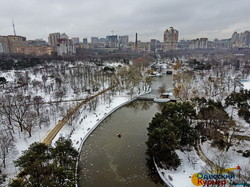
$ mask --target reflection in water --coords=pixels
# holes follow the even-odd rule
[[[130,103],[125,106],[132,109],[136,112],[137,111],[144,111],[149,110],[150,107],[153,103],[153,101],[145,101],[141,100],[139,101],[135,101]]]
[[[162,180],[159,180],[159,175],[156,169],[155,168],[153,160],[151,157],[148,157],[146,160],[147,168],[148,168],[147,170],[148,174],[147,174],[151,181],[152,180],[155,184],[159,184],[163,186],[164,186],[164,184]]]

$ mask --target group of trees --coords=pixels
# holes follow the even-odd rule
[[[186,101],[193,97],[193,96],[197,94],[196,92],[197,92],[192,82],[194,78],[194,72],[192,71],[177,71],[173,76],[173,80],[175,83],[173,91],[176,98],[182,101]]]
[[[150,65],[150,64],[153,60],[154,59],[150,56],[144,56],[142,57],[141,57],[133,59],[133,65],[138,68],[142,71]]]
[[[1,78],[0,76],[0,84],[5,86],[0,86],[0,91],[1,95],[0,100],[0,152],[0,169],[4,172],[4,168],[8,167],[8,160],[12,160],[11,155],[15,154],[15,145],[17,141],[33,136],[33,133],[49,126],[51,122],[56,124],[59,117],[65,115],[67,110],[75,103],[64,103],[56,102],[49,105],[50,101],[61,101],[66,94],[67,98],[73,91],[77,97],[72,99],[82,98],[89,92],[91,93],[99,90],[102,85],[108,86],[110,82],[110,76],[106,76],[104,71],[101,71],[101,67],[92,66],[87,63],[84,65],[80,63],[79,68],[69,67],[68,62],[56,62],[53,64],[45,63],[43,67],[38,66],[29,68],[22,70],[10,72],[5,72]],[[95,100],[89,104],[90,110],[95,109],[98,102]],[[35,63],[35,59],[29,60],[35,65],[39,64],[40,60]],[[71,64],[76,67],[79,66],[77,62]],[[83,97],[82,95],[77,93],[84,93]],[[40,135],[36,137],[41,139]],[[1,61],[1,63],[5,63],[5,61]],[[11,60],[15,61],[15,59],[8,59]],[[108,100],[109,97],[105,99]]]
[[[4,128],[0,129],[4,129],[9,132],[12,137],[15,132],[16,128],[17,128],[19,132],[27,132],[29,137],[33,136],[32,135],[32,131],[34,127],[39,125],[40,129],[42,125],[42,124],[47,125],[48,121],[49,120],[44,120],[45,116],[39,112],[42,108],[42,99],[40,96],[36,96],[32,98],[30,97],[32,96],[14,95],[15,96],[10,95],[6,95],[6,96],[1,98],[0,113],[3,118],[7,120],[3,123]]]
[[[161,113],[157,113],[150,123],[148,129],[148,141],[146,142],[148,147],[148,152],[150,156],[154,157],[157,163],[162,167],[169,169],[176,169],[180,164],[180,160],[174,150],[187,146],[193,146],[197,137],[195,130],[191,125],[191,121],[196,115],[195,111],[193,107],[190,103],[185,102],[183,103],[170,103],[163,106]]]
[[[79,62],[72,63],[73,67],[69,67],[68,62],[62,62],[61,64],[57,63],[53,64],[45,64],[44,68],[37,67],[23,71],[16,72],[13,75],[12,80],[9,79],[7,84],[6,77],[0,77],[0,84],[6,84],[5,88],[0,89],[0,93],[2,93],[2,97],[0,99],[0,112],[2,123],[1,129],[8,131],[12,138],[14,139],[12,135],[16,133],[16,131],[28,133],[28,137],[32,137],[32,132],[36,126],[48,125],[49,123],[48,114],[50,114],[53,107],[49,105],[44,106],[44,104],[57,99],[56,109],[61,112],[67,110],[66,108],[60,110],[59,104],[63,99],[63,97],[73,93],[75,94],[75,99],[82,98],[87,95],[109,86],[113,86],[116,82],[115,75],[106,73],[102,68],[87,63],[83,64]],[[99,98],[97,98],[90,102],[89,105],[90,110],[95,109]],[[109,103],[111,102],[110,95],[109,93],[106,97],[101,97]],[[39,95],[47,95],[45,99]],[[82,92],[85,96],[80,96]],[[40,76],[42,80],[38,80]],[[51,115],[55,117],[55,114]]]
[[[250,100],[250,90],[241,90],[238,92],[233,92],[225,99],[226,105],[227,106],[237,107],[239,109],[238,111],[238,115],[243,118],[246,122],[250,123],[250,106],[248,101]]]
[[[19,139],[25,139],[32,136],[34,132],[40,129],[45,128],[52,123],[57,123],[58,119],[65,115],[68,110],[74,105],[77,99],[87,98],[91,95],[110,86],[112,89],[88,102],[84,109],[91,111],[95,110],[98,104],[107,103],[110,105],[115,92],[128,91],[132,98],[134,92],[139,93],[143,90],[149,90],[152,83],[152,77],[143,77],[138,68],[129,65],[129,60],[124,58],[116,61],[121,62],[119,67],[111,66],[107,65],[107,61],[101,61],[101,65],[96,62],[83,61],[64,61],[30,58],[26,60],[22,58],[18,59],[7,58],[0,62],[4,64],[11,62],[6,69],[19,69],[4,72],[0,78],[0,91],[1,95],[0,102],[0,133],[6,136],[0,136],[0,157],[1,167],[6,167],[6,160],[14,159],[9,157],[13,152],[15,145],[15,141],[19,141]],[[22,67],[17,64],[23,63]],[[73,102],[68,102],[71,98]],[[41,138],[39,132],[39,139]]]
[[[16,150],[15,142],[20,138],[25,136],[31,137],[34,131],[43,126],[47,126],[50,122],[49,117],[45,114],[43,109],[42,98],[39,96],[29,97],[25,97],[21,95],[7,95],[4,97],[0,98],[1,105],[0,106],[0,117],[1,121],[0,126],[0,155],[1,167],[6,168],[6,160],[11,159],[11,155],[15,154]]]
[[[169,103],[164,105],[161,110],[161,113],[157,113],[150,123],[148,129],[148,141],[146,142],[148,146],[148,152],[150,156],[154,157],[159,166],[169,169],[175,169],[180,165],[180,161],[175,151],[177,149],[181,149],[187,146],[194,146],[200,139],[203,140],[210,139],[212,142],[212,146],[215,146],[221,150],[225,150],[228,151],[231,146],[235,145],[238,141],[236,137],[238,130],[235,122],[224,109],[229,105],[234,105],[235,101],[232,97],[236,97],[234,92],[226,101],[226,106],[223,105],[221,101],[214,101],[214,100],[196,97],[190,102]],[[246,94],[245,98],[249,98],[249,91],[241,91],[241,94]],[[242,104],[242,96],[237,96],[241,98],[238,104]]]
[[[228,151],[231,146],[233,145],[235,136],[237,131],[235,122],[228,114],[225,110],[225,106],[222,105],[222,102],[209,99],[208,100],[203,97],[204,98],[194,98],[192,101],[196,104],[197,108],[197,113],[198,111],[197,118],[198,122],[197,123],[197,128],[200,135],[207,138],[212,139],[212,145],[213,145],[219,148],[219,149]],[[220,133],[223,132],[223,134]]]
[[[152,57],[148,56],[140,59],[138,54],[105,54],[91,55],[97,53],[95,52],[86,57],[80,56],[69,58],[50,56],[52,57],[41,57],[37,58],[32,56],[18,55],[8,56],[10,55],[0,55],[0,70],[6,70],[1,74],[0,81],[0,142],[0,169],[4,171],[3,167],[8,167],[9,160],[14,160],[10,156],[14,154],[16,141],[24,141],[32,136],[38,130],[45,132],[48,125],[57,123],[62,116],[66,115],[68,110],[77,102],[75,100],[87,98],[92,94],[94,94],[109,87],[112,88],[98,97],[94,98],[85,105],[84,110],[94,111],[99,104],[107,103],[110,105],[113,97],[116,92],[128,91],[132,98],[134,93],[139,93],[143,90],[149,91],[152,81],[152,77],[144,77],[141,73],[139,69],[148,65]],[[47,165],[43,175],[45,176],[53,165]],[[137,59],[134,66],[129,65],[132,59]],[[119,67],[111,64],[119,62]],[[72,124],[73,116],[68,123]],[[49,152],[48,148],[42,147]],[[77,114],[73,117],[79,117]],[[41,138],[39,133],[39,139]],[[32,177],[28,177],[32,180]]]
[[[1,70],[21,69],[26,68],[33,67],[39,64],[41,64],[45,63],[45,61],[35,57],[19,57],[16,59],[12,59],[14,58],[0,56],[0,64]]]
[[[120,81],[119,90],[119,91],[128,90],[129,90],[129,93],[131,96],[132,97],[134,93],[139,93],[139,94],[143,91],[148,91],[150,88],[152,84],[153,79],[151,77],[143,76],[141,72],[138,68],[136,68],[133,66],[122,66],[117,69],[117,75]]]
[[[240,69],[245,69],[243,67],[247,65],[247,62],[240,62],[236,64],[241,67],[240,68],[236,68],[234,62],[229,59],[212,59],[208,58],[208,59],[199,60],[195,59],[188,60],[185,62],[177,60],[174,65],[175,73],[173,76],[174,86],[173,92],[177,98],[183,101],[190,100],[191,98],[204,96],[210,98],[214,98],[225,99],[231,91],[234,91],[243,86],[240,82],[240,79],[245,76]]]
[[[16,149],[15,151],[15,146],[13,138],[11,136],[8,131],[2,130],[1,128],[0,133],[0,160],[3,162],[0,164],[4,167],[2,168],[6,168],[6,161],[8,157],[9,156],[14,153],[15,153]],[[0,169],[1,171],[1,167]]]
[[[199,61],[196,59],[191,59],[186,62],[190,65],[189,66],[195,70],[210,70],[212,66],[210,63],[206,63]]]
[[[60,137],[55,143],[54,147],[41,143],[35,143],[31,144],[28,150],[24,151],[22,155],[15,161],[15,165],[20,168],[21,172],[19,173],[18,178],[13,180],[8,186],[15,187],[25,187],[34,186],[38,187],[53,186],[66,186],[71,187],[75,186],[76,182],[76,172],[75,174],[76,166],[76,161],[78,156],[78,152],[73,148],[71,140]]]

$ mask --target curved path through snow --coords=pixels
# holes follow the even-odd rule
[[[78,110],[80,108],[85,104],[94,98],[95,98],[113,88],[114,87],[110,87],[106,89],[102,91],[101,91],[94,95],[85,99],[79,103],[68,110],[66,115],[62,118],[64,119],[59,120],[59,122],[53,127],[42,141],[42,143],[44,143],[48,145],[51,144],[52,141],[58,133],[62,128],[68,121]]]

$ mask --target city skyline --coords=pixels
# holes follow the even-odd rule
[[[72,1],[58,0],[49,1],[27,0],[16,1],[12,0],[6,1],[0,0],[1,4],[0,11],[1,20],[0,21],[0,35],[7,35],[14,34],[12,26],[12,18],[14,19],[17,35],[25,36],[29,39],[33,39],[42,38],[47,40],[49,33],[59,32],[64,33],[71,37],[87,38],[90,40],[91,36],[105,37],[107,35],[129,35],[130,41],[134,41],[136,31],[138,34],[138,39],[142,41],[148,41],[152,39],[163,41],[163,34],[166,29],[172,26],[179,31],[179,39],[192,39],[202,37],[206,37],[210,40],[217,38],[222,39],[231,37],[234,31],[243,32],[250,29],[248,24],[250,20],[249,4],[247,0],[243,0],[235,1],[231,0],[209,1],[191,0],[187,1],[183,0],[158,0],[154,1],[148,0],[116,0],[108,0],[104,1],[98,0],[87,0],[83,1],[77,0]]]

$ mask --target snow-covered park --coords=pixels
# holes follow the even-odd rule
[[[11,132],[13,131],[13,136],[6,159],[6,168],[1,165],[2,173],[7,174],[7,180],[5,184],[13,177],[18,174],[19,170],[14,165],[13,161],[17,159],[22,153],[25,150],[34,142],[42,142],[46,136],[61,119],[66,115],[68,110],[80,102],[80,100],[90,96],[113,85],[115,80],[111,72],[103,72],[101,67],[97,67],[90,63],[76,62],[72,64],[66,62],[59,64],[47,64],[47,68],[41,67],[33,69],[21,70],[17,71],[13,70],[2,72],[0,76],[6,78],[8,82],[0,91],[2,95],[9,95],[14,98],[19,94],[25,96],[29,96],[28,100],[33,102],[35,97],[39,97],[39,102],[28,107],[31,113],[40,113],[40,116],[35,115],[40,124],[30,127],[30,131],[21,131],[17,125],[18,120],[13,117],[15,124],[13,128],[8,124],[6,115],[1,116],[2,125],[1,130]],[[52,144],[61,136],[66,137],[71,139],[75,148],[80,151],[83,142],[99,123],[119,107],[125,104],[135,98],[140,94],[147,92],[150,86],[143,78],[133,89],[133,94],[130,89],[126,89],[124,76],[120,76],[120,82],[119,89],[99,96],[95,103],[86,104],[79,109],[69,120],[63,127],[53,140]],[[177,154],[181,160],[181,166],[175,171],[171,171],[158,168],[158,171],[162,179],[171,186],[178,187],[190,187],[194,186],[191,180],[193,174],[207,169],[205,164],[194,150],[184,152],[177,150]],[[205,78],[199,81],[199,76],[194,80],[196,87],[190,84],[186,92],[180,93],[179,97],[190,94],[192,89],[192,94],[196,94],[201,96],[208,93],[208,97],[212,98],[215,94],[217,99],[225,97],[226,92],[220,92],[215,89],[214,80],[211,79],[211,85],[205,84]],[[241,155],[235,151],[238,147],[231,147],[228,152],[228,167],[233,167],[240,165],[250,164],[248,159],[242,159]],[[220,152],[214,148],[212,150],[209,140],[200,146],[202,150],[209,160],[215,160],[214,155],[220,156]],[[244,120],[240,119],[236,113],[233,118],[248,129],[241,134],[249,136],[249,129]],[[115,67],[124,66],[120,63],[108,63],[110,67]],[[250,81],[243,82],[244,89],[250,89]],[[228,90],[234,83],[228,81]],[[186,77],[180,77],[184,83]],[[2,96],[2,103],[6,101]],[[246,148],[250,146],[246,141]],[[38,107],[40,111],[36,110]],[[27,120],[31,119],[27,117]]]
[[[5,78],[8,81],[0,91],[2,95],[1,101],[4,105],[6,109],[11,109],[6,101],[7,96],[12,99],[8,101],[17,103],[12,103],[17,110],[21,106],[27,106],[27,110],[32,114],[37,112],[40,116],[34,115],[37,120],[30,128],[29,132],[25,130],[21,131],[16,124],[18,121],[15,117],[14,113],[9,115],[11,120],[7,120],[7,113],[1,113],[1,119],[2,123],[0,131],[9,132],[5,136],[9,141],[8,154],[5,155],[5,167],[1,164],[1,170],[3,174],[7,175],[6,182],[2,185],[6,185],[19,171],[15,166],[13,162],[15,160],[34,142],[42,142],[46,136],[54,127],[67,113],[70,109],[82,100],[100,91],[105,89],[114,84],[115,79],[111,72],[102,71],[103,67],[96,66],[90,63],[82,62],[78,62],[71,64],[64,62],[53,64],[47,64],[47,68],[39,67],[16,71],[12,70],[1,72],[0,76]],[[83,141],[98,124],[103,119],[108,116],[110,112],[134,98],[138,93],[142,94],[144,91],[143,87],[147,84],[139,84],[133,88],[133,93],[124,88],[126,80],[123,80],[124,85],[119,85],[116,90],[110,90],[84,105],[70,118],[54,139],[53,144],[61,135],[71,139],[76,149],[80,150]],[[115,62],[116,63],[109,62],[109,67],[122,67],[123,64]],[[24,96],[20,101],[16,102],[15,98],[18,94]],[[39,97],[38,105],[33,104],[33,99]],[[29,112],[23,117],[23,121],[27,119],[29,122]],[[123,68],[123,74],[127,70]],[[145,89],[149,88],[148,84]]]
[[[181,160],[181,166],[178,167],[176,171],[157,168],[158,171],[163,181],[171,187],[192,187],[196,186],[192,183],[192,176],[196,173],[207,171],[210,169],[208,165],[201,160],[201,157],[197,155],[196,151],[194,149],[190,152],[177,150],[176,152]],[[201,144],[201,149],[207,158],[216,164],[222,164],[226,168],[234,168],[240,165],[242,174],[249,178],[250,171],[249,173],[249,168],[250,162],[249,157],[243,157],[242,152],[249,150],[250,146],[250,141],[242,141],[238,144],[230,147],[228,151],[223,151],[219,150],[211,145],[211,141],[207,141]],[[237,115],[237,110],[234,110],[233,117],[236,122],[242,129],[240,135],[246,136],[250,137],[250,131],[249,124]],[[249,81],[243,81],[242,83],[244,89],[250,89],[250,79],[246,79]],[[228,111],[229,112],[233,111],[229,106]],[[227,182],[226,186],[230,186]]]

